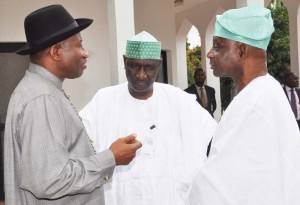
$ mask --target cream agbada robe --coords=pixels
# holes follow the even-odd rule
[[[209,157],[202,167],[192,188],[190,197],[192,205],[300,205],[300,139],[298,127],[291,109],[280,85],[274,78],[267,74],[266,76],[256,78],[235,97],[225,112],[219,124],[214,137]]]
[[[97,151],[101,151],[107,149],[113,141],[120,137],[126,136],[134,132],[137,133],[137,139],[143,143],[143,147],[138,151],[135,159],[127,166],[119,166],[115,168],[113,181],[105,186],[105,196],[106,204],[113,205],[177,205],[188,204],[188,191],[197,170],[206,157],[207,146],[212,136],[216,126],[216,122],[207,111],[202,108],[196,101],[194,96],[170,85],[155,83],[153,96],[147,100],[138,100],[129,95],[127,83],[99,90],[91,102],[79,113],[82,117],[88,133],[94,141],[94,146]],[[154,124],[155,128],[149,129]]]

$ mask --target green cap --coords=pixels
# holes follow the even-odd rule
[[[150,34],[145,31],[143,31],[135,36],[131,39],[127,41],[126,51],[125,55],[127,58],[142,59],[161,59],[161,42],[159,42]]]
[[[253,5],[237,9],[232,9],[225,12],[221,15],[217,15],[217,20],[215,24],[214,36],[221,37],[232,40],[240,42],[265,50],[267,49],[271,36],[274,31],[273,21],[272,19],[270,10],[258,5]]]

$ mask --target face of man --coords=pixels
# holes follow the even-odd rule
[[[199,86],[201,85],[201,87],[204,83],[206,78],[206,73],[202,70],[196,70],[194,74],[195,83]]]
[[[287,78],[287,80],[286,85],[290,87],[291,88],[293,88],[298,87],[299,83],[299,77],[295,74],[297,73],[290,73]]]
[[[126,73],[126,75],[128,82],[129,91],[133,97],[140,99],[146,99],[152,95],[153,89],[153,83],[155,82],[160,64],[161,64],[161,60],[151,60],[153,59],[145,60],[129,58],[124,57],[124,62]]]
[[[87,51],[83,48],[82,43],[82,39],[79,33],[69,38],[58,44],[60,51],[59,49],[60,55],[60,60],[58,63],[59,68],[60,76],[61,79],[67,78],[72,79],[80,77],[83,73],[83,71],[86,67],[86,62],[89,55]]]
[[[210,60],[211,69],[213,69],[213,72],[215,76],[220,77],[233,77],[238,70],[238,63],[240,58],[239,57],[238,42],[237,42],[227,39],[220,37],[214,37],[213,40],[213,45],[209,52],[208,51],[207,56]]]

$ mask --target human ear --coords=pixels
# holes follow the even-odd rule
[[[52,59],[56,60],[56,61],[60,59],[60,46],[57,44],[53,45],[52,45],[49,50],[49,53]]]

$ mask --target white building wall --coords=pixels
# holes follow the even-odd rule
[[[180,73],[180,78],[178,78],[178,86],[184,89],[188,87],[187,70],[187,66],[186,47],[186,43],[187,35],[193,25],[186,19],[185,19],[176,33],[176,44],[177,68],[178,66],[177,72]]]
[[[290,39],[290,54],[291,66],[291,70],[299,75],[300,74],[299,70],[300,70],[299,60],[300,56],[300,41],[299,43],[300,35],[299,29],[300,27],[300,0],[292,0],[294,1],[288,0],[282,0],[282,1],[285,5],[287,8],[289,16]]]
[[[264,5],[264,0],[236,0],[236,7],[239,8],[247,6],[251,4]]]
[[[174,7],[173,5],[173,1],[167,0],[135,0],[134,4],[135,18],[135,30],[137,34],[142,31],[146,31],[152,34],[157,40],[162,42],[162,49],[169,51],[171,53],[170,57],[169,62],[171,62],[168,72],[169,85],[170,84],[177,86],[179,85],[179,80],[177,80],[183,76],[178,76],[176,56],[176,43],[175,20],[175,16],[173,11]]]
[[[127,81],[126,76],[124,69],[124,65],[123,56],[126,50],[126,44],[127,40],[131,38],[135,35],[134,20],[134,15],[133,0],[108,0],[108,16],[109,48],[111,71],[111,82],[113,85],[121,83]]]

